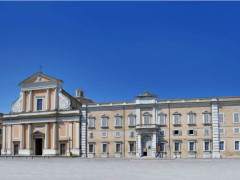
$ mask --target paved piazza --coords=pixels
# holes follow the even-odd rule
[[[69,158],[59,158],[41,159],[43,158],[28,159],[22,158],[6,159],[2,157],[0,160],[0,168],[1,180],[19,180],[32,179],[36,180],[59,179],[69,180],[74,179],[78,179],[86,180],[90,179],[99,180],[124,180],[128,179],[135,180],[158,179],[171,180],[201,180],[213,179],[222,180],[236,180],[240,178],[240,159],[227,159],[213,160],[199,159],[189,160],[185,159],[175,160],[135,159],[91,159]]]

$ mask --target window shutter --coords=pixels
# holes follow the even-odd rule
[[[197,135],[197,131],[195,129],[194,131],[194,135]]]
[[[179,130],[179,135],[182,135],[182,130]]]

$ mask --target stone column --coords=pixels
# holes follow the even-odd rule
[[[50,93],[48,88],[47,90],[46,101],[46,110],[48,111],[50,109],[49,105],[50,99],[49,101],[50,97]]]
[[[55,110],[58,109],[58,90],[59,89],[55,88],[54,95],[55,109]]]
[[[218,110],[218,104],[212,104],[212,126],[213,132],[212,130],[213,142],[213,152],[212,157],[215,158],[220,158],[219,143],[219,127]]]
[[[11,150],[11,141],[12,137],[11,136],[12,132],[11,129],[11,125],[8,125],[8,151]]]
[[[138,150],[137,157],[141,157],[142,155],[142,149],[141,138],[141,134],[138,134],[138,140],[137,138],[138,142]]]
[[[32,90],[30,90],[29,97],[29,110],[30,112],[34,109],[32,109],[33,105],[32,98]]]
[[[47,122],[45,125],[45,136],[44,149],[48,149],[49,147],[49,134],[48,136],[49,130],[49,126]]]
[[[69,141],[70,146],[69,153],[71,148],[72,149],[73,148],[72,144],[73,136],[73,130],[72,132],[73,128],[72,130],[73,125],[72,122],[69,122],[69,137],[71,141]]]
[[[21,137],[20,142],[20,149],[24,149],[24,124],[21,124],[21,133],[20,137],[21,135],[20,139]]]
[[[85,110],[83,110],[82,113],[84,115],[80,116],[81,120],[81,155],[82,157],[86,157],[87,153],[87,119],[86,121],[87,117],[87,111]]]
[[[156,149],[157,139],[156,132],[153,133],[152,147],[153,145],[152,149],[152,151],[153,149],[152,154],[154,158],[156,154]]]
[[[53,124],[53,149],[56,150],[57,148],[57,126],[56,122],[54,123]]]
[[[28,124],[28,149],[31,150],[31,139],[32,141],[31,136],[31,124]]]
[[[25,112],[25,91],[22,91],[22,98],[23,96],[22,103],[22,112]]]
[[[75,133],[76,137],[75,145],[76,147],[74,148],[79,149],[80,147],[79,145],[80,139],[79,140],[80,135],[79,131],[80,129],[80,123],[78,122],[76,122],[76,129]]]
[[[6,148],[6,125],[3,125],[3,129],[2,142],[2,151],[3,153]]]

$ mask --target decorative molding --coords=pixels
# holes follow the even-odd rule
[[[18,113],[16,112],[21,112],[22,110],[21,106],[20,101],[23,100],[23,92],[20,92],[20,96],[12,105],[11,112]]]
[[[70,107],[71,103],[70,99],[68,98],[64,95],[62,95],[64,94],[60,92],[59,95],[61,98],[61,102],[60,100],[59,105],[60,109],[66,109]]]

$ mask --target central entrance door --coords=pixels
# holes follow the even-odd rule
[[[42,144],[42,138],[36,138],[35,141],[35,155],[42,155],[42,147],[43,149]]]
[[[142,148],[143,156],[152,156],[152,138],[149,136],[144,136],[142,139],[142,144],[143,150]]]

